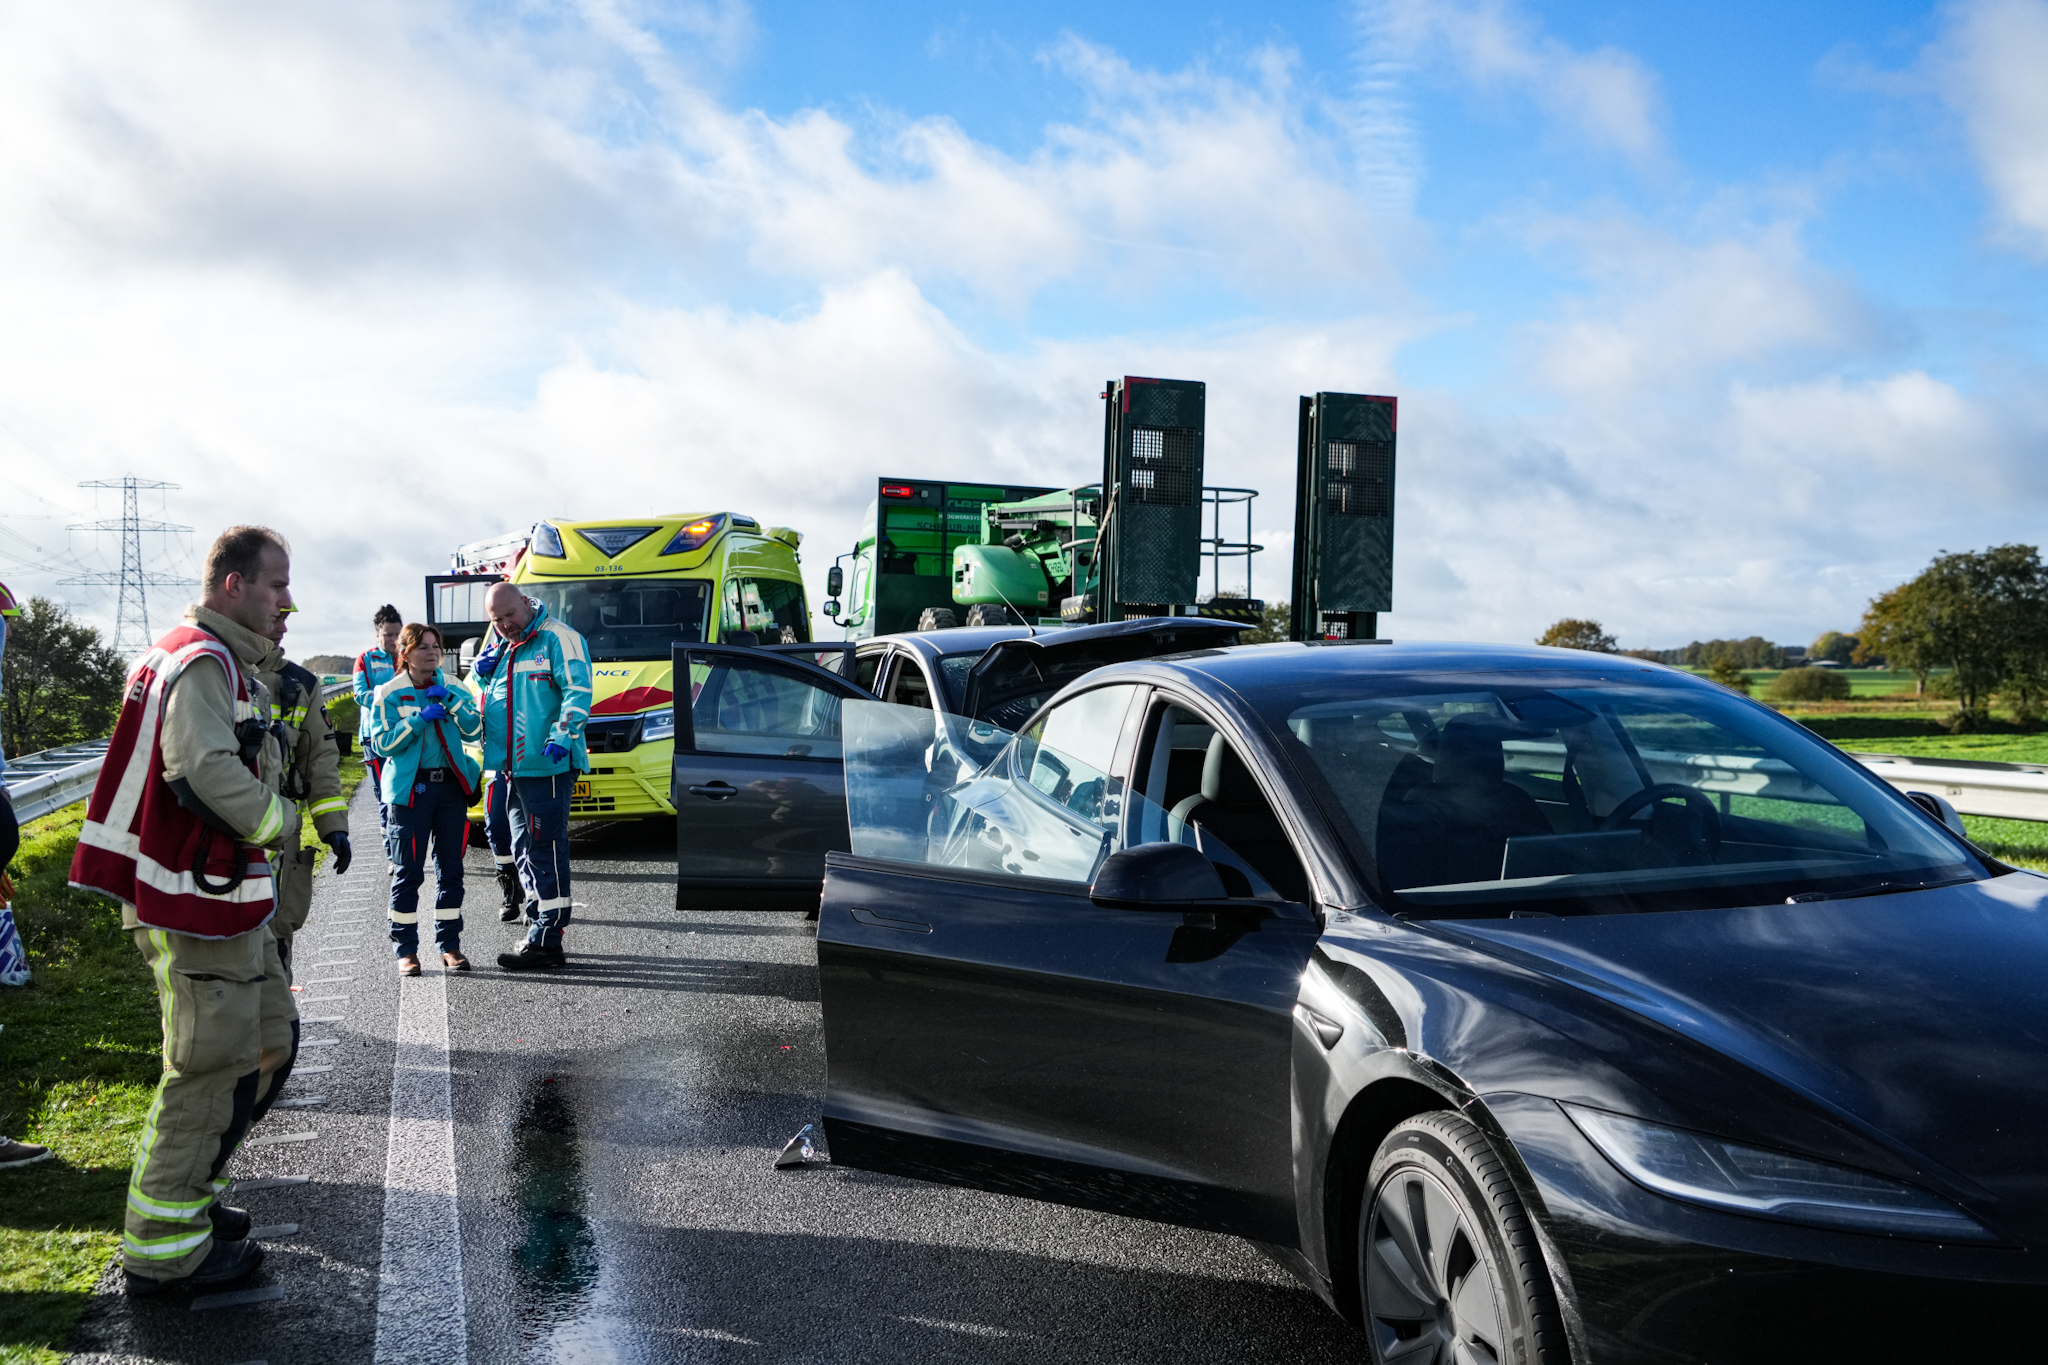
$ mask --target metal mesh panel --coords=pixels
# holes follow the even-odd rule
[[[1392,443],[1388,441],[1332,441],[1327,444],[1325,494],[1328,513],[1335,515],[1386,517],[1392,513],[1391,483]]]
[[[1160,428],[1139,427],[1132,430],[1129,494],[1135,501],[1162,506],[1185,507],[1193,505],[1199,495],[1199,479],[1196,467],[1196,431],[1182,427]]]

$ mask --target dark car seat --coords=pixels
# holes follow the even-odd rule
[[[1442,829],[1442,877],[1448,882],[1493,880],[1500,876],[1506,841],[1511,837],[1548,834],[1553,830],[1534,797],[1504,778],[1503,740],[1525,731],[1498,717],[1467,713],[1449,718],[1440,730],[1431,781],[1409,792],[1408,802],[1429,808]]]
[[[1310,895],[1307,876],[1284,830],[1244,762],[1220,733],[1210,739],[1203,767],[1201,790],[1178,803],[1171,811],[1172,820],[1197,828],[1217,839],[1249,865],[1284,898],[1305,903]]]

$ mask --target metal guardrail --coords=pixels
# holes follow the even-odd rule
[[[91,794],[110,740],[102,739],[10,759],[3,779],[18,821],[29,821],[85,799]]]
[[[1888,784],[1901,791],[1918,790],[1942,796],[1961,814],[2048,822],[2048,766],[1948,759],[1938,762],[1907,756],[1872,753],[1851,754]]]

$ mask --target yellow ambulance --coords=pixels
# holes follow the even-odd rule
[[[592,770],[576,785],[571,806],[572,819],[674,816],[669,794],[673,739],[671,644],[678,642],[809,643],[809,609],[799,567],[800,533],[730,511],[598,520],[542,519],[528,531],[464,545],[454,552],[451,573],[427,578],[428,618],[442,629],[446,648],[457,649],[464,674],[489,623],[482,601],[490,585],[507,579],[585,637],[591,660],[594,696],[586,736]]]

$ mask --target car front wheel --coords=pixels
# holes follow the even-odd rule
[[[1374,1361],[1386,1365],[1568,1365],[1570,1354],[1550,1279],[1529,1217],[1493,1145],[1473,1123],[1453,1113],[1435,1110],[1402,1122],[1383,1142],[1371,1166],[1360,1222],[1359,1287]]]

